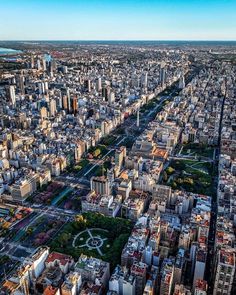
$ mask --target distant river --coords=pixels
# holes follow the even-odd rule
[[[0,55],[7,55],[20,53],[23,51],[17,50],[6,48],[1,48],[0,46]]]

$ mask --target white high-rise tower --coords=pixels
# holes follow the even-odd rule
[[[14,108],[16,104],[15,86],[14,85],[10,85],[9,88],[9,98],[11,103]]]
[[[139,119],[140,115],[140,109],[138,109],[137,114],[137,120],[136,125],[139,129],[140,123],[140,117]]]

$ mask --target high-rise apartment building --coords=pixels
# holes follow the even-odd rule
[[[235,254],[233,249],[222,249],[218,251],[216,264],[215,281],[213,295],[226,295],[231,294],[232,286],[234,278],[235,270]]]

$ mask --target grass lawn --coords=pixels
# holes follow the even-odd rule
[[[78,247],[84,245],[86,242],[90,237],[87,231],[86,232],[82,232],[77,238],[75,242],[75,246]]]

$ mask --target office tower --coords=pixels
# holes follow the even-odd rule
[[[67,108],[68,112],[71,112],[71,103],[70,94],[70,90],[68,86],[66,89],[67,103]]]
[[[34,66],[34,57],[35,56],[31,55],[31,67],[33,70]]]
[[[87,92],[91,92],[91,81],[92,80],[88,79],[84,81],[84,87]]]
[[[48,82],[46,81],[44,81],[44,88],[46,94],[48,91]]]
[[[52,77],[53,75],[53,74],[57,67],[56,61],[52,58],[50,58],[50,61],[48,63],[48,70],[49,74],[51,74]]]
[[[148,84],[148,74],[146,73],[144,74],[143,74],[141,79],[143,88],[147,88]]]
[[[235,254],[234,249],[220,249],[222,250],[218,250],[216,264],[215,281],[214,286],[213,295],[224,294],[231,294],[232,287],[235,273]]]
[[[15,107],[16,103],[15,88],[15,86],[14,85],[10,85],[8,89],[8,98],[13,107]]]
[[[39,82],[38,84],[39,94],[44,94],[45,92],[45,86],[43,82]]]
[[[68,99],[66,95],[63,95],[62,100],[62,108],[67,111],[68,111]]]
[[[97,79],[96,85],[96,89],[99,93],[102,89],[102,80],[100,77]]]
[[[103,176],[99,177],[92,177],[90,181],[91,186],[91,190],[96,192],[97,194],[104,195],[109,195],[110,193],[110,186],[109,182],[107,178]]]
[[[140,115],[140,111],[138,108],[137,115],[137,120],[136,125],[139,129],[140,123],[140,118],[139,120]]]
[[[39,58],[37,60],[37,70],[41,70],[41,62]]]
[[[47,118],[48,114],[47,108],[46,107],[42,107],[40,110],[40,111],[41,120],[45,120],[43,119]]]
[[[42,64],[43,71],[46,71],[47,69],[46,59],[44,58],[43,57]]]
[[[62,72],[65,74],[69,73],[68,72],[68,67],[67,66],[63,66],[62,68]]]
[[[53,73],[53,69],[52,60],[48,61],[47,64],[48,74]]]
[[[110,92],[109,96],[108,97],[108,101],[111,106],[115,101],[115,96],[114,92]]]
[[[63,107],[62,99],[61,92],[59,92],[57,97],[56,98],[57,105],[59,108],[60,109],[64,108]]]
[[[22,73],[19,77],[19,82],[20,94],[23,95],[25,94],[25,78]]]
[[[74,97],[71,99],[72,109],[73,114],[76,114],[78,110],[78,101],[77,97]]]
[[[108,97],[110,93],[110,87],[108,86],[103,86],[102,89],[102,97],[105,98],[106,102],[108,99]]]
[[[56,100],[55,99],[51,99],[50,102],[49,106],[50,112],[50,116],[53,117],[55,116],[56,112]]]
[[[179,80],[179,89],[184,89],[185,87],[185,78],[183,74],[182,74]]]
[[[133,74],[131,80],[131,86],[134,87],[140,87],[140,79],[138,75],[137,74]]]
[[[109,134],[110,130],[110,127],[108,122],[106,121],[102,121],[101,124],[101,131],[103,136],[107,134]]]

